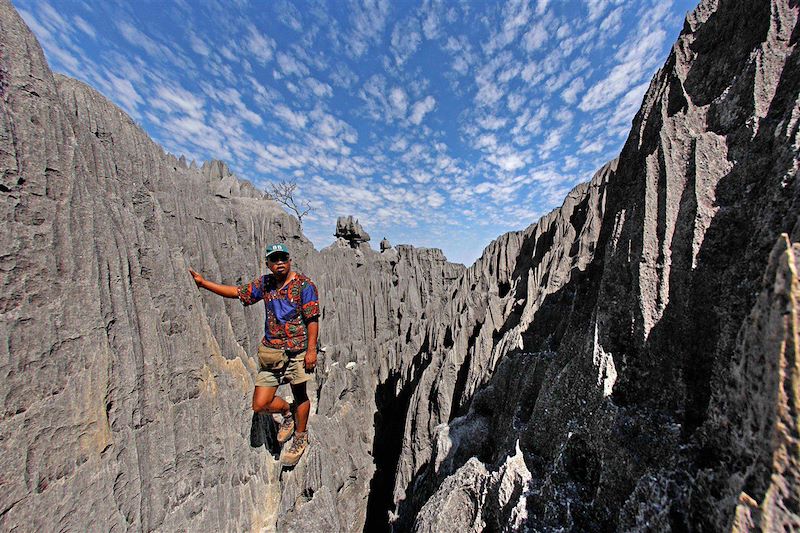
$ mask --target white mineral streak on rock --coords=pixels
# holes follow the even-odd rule
[[[617,378],[617,374],[612,354],[605,352],[599,342],[599,328],[595,321],[594,345],[593,352],[593,362],[597,370],[597,383],[598,387],[602,388],[603,393],[603,397],[609,397],[613,391],[613,387]]]
[[[434,429],[436,454],[434,460],[434,470],[439,471],[443,463],[447,458],[452,450],[453,446],[453,441],[450,436],[450,426],[447,424],[441,424]]]

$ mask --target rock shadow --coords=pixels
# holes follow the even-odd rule
[[[704,438],[701,430],[709,421],[709,402],[714,394],[724,392],[724,381],[735,348],[736,334],[753,305],[771,248],[781,232],[797,232],[800,197],[794,167],[797,155],[783,138],[796,137],[799,122],[788,120],[800,88],[800,53],[796,49],[788,58],[766,116],[759,122],[757,132],[745,122],[753,110],[737,113],[726,112],[735,104],[720,97],[710,104],[708,128],[726,138],[730,170],[714,184],[714,213],[697,252],[692,244],[697,222],[696,171],[691,161],[678,207],[677,227],[670,229],[665,224],[666,198],[662,189],[658,191],[657,236],[660,245],[673,229],[669,276],[668,301],[645,341],[637,340],[630,325],[642,319],[636,304],[639,294],[633,273],[639,264],[616,261],[607,248],[618,212],[630,208],[629,196],[643,197],[639,162],[659,148],[660,138],[650,117],[644,148],[629,142],[620,159],[620,173],[609,185],[609,204],[596,248],[600,252],[584,272],[576,272],[565,286],[545,298],[533,328],[523,334],[525,351],[553,350],[559,353],[543,372],[553,377],[569,364],[590,364],[586,350],[594,320],[601,314],[600,346],[613,355],[620,375],[612,396],[605,401],[622,416],[565,449],[565,481],[553,480],[563,488],[577,481],[591,488],[601,485],[604,504],[595,492],[575,502],[585,509],[585,521],[572,524],[592,531],[590,519],[610,530],[621,526],[619,513],[635,489],[646,478],[664,476],[678,491],[688,490],[690,495],[682,501],[689,509],[669,508],[672,529],[715,529],[720,525],[708,511],[711,504],[731,506],[718,512],[721,517],[732,511],[736,501],[730,485],[731,473],[748,471],[723,449],[732,428],[715,428],[726,434]],[[441,484],[446,475],[433,475],[430,463],[423,465],[404,489],[409,498],[398,503],[398,531],[412,528],[419,510]],[[543,435],[553,440],[565,430],[554,425],[571,419],[589,425],[588,414],[578,403],[565,401],[558,404],[569,410],[532,429],[540,437],[526,440],[524,453],[549,458],[559,443],[546,444]],[[613,432],[656,435],[663,429],[663,442],[653,438],[649,450],[634,451],[635,463],[625,464],[627,450],[604,449],[602,455],[591,455],[598,445],[622,442]],[[703,64],[692,73],[689,88],[695,103],[719,92],[716,84],[697,86],[702,79],[717,76]],[[631,468],[612,492],[604,472],[607,458]],[[749,494],[761,502],[767,479],[748,479]],[[752,87],[746,79],[728,91],[733,100],[746,95]],[[633,241],[642,239],[641,228],[630,226],[621,232]],[[499,454],[511,452],[501,440],[492,453],[483,454],[499,461]],[[470,398],[454,398],[466,413],[479,393]],[[571,394],[566,381],[546,394]],[[514,327],[519,319],[513,312],[501,331]],[[667,176],[657,176],[659,190],[667,186]],[[449,472],[453,472],[464,463],[455,459]],[[692,145],[690,158],[703,158]],[[657,267],[663,268],[668,260],[661,254]],[[569,507],[570,501],[554,502],[554,506]],[[554,465],[548,460],[543,467],[549,472]],[[641,223],[641,215],[625,223]],[[461,382],[456,393],[463,394],[465,386]],[[732,67],[726,63],[722,69],[726,75]],[[680,428],[675,442],[673,427]],[[530,508],[532,519],[540,513]],[[493,386],[494,375],[485,387]],[[445,461],[454,459],[451,451]]]
[[[254,411],[251,423],[250,442],[251,447],[256,448],[264,447],[274,458],[278,458],[281,451],[281,446],[278,441],[277,436],[277,424],[271,414],[267,413],[255,413]]]
[[[397,392],[397,386],[402,376],[400,372],[392,371],[385,381],[378,384],[375,393],[375,406],[374,424],[375,432],[372,454],[376,469],[371,480],[364,528],[364,532],[387,532],[392,530],[389,520],[389,512],[393,506],[393,494],[398,463],[402,449],[405,424],[412,395],[431,359],[428,349],[429,344],[427,336],[409,368],[414,369],[413,374],[407,377],[401,390]]]

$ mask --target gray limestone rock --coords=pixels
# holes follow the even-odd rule
[[[397,349],[397,331],[419,321],[422,303],[445,295],[428,291],[458,276],[442,259],[413,265],[413,251],[394,262],[364,248],[360,265],[352,249],[317,252],[300,232],[298,222],[246,182],[236,179],[222,162],[210,162],[198,168],[163,152],[125,114],[85,84],[49,73],[39,45],[6,0],[0,4],[0,166],[3,225],[2,313],[0,328],[7,341],[0,350],[2,416],[0,447],[0,529],[274,530],[326,524],[358,531],[363,525],[373,467],[374,367],[388,373],[388,364],[376,362],[376,354]],[[312,448],[299,467],[284,474],[269,449],[269,420],[252,416],[249,405],[256,365],[252,355],[263,332],[263,307],[249,308],[197,290],[187,272],[189,266],[222,283],[241,284],[264,272],[263,249],[269,241],[288,244],[297,269],[310,274],[320,287],[326,361],[312,388],[315,411],[311,423]]]
[[[757,303],[764,279],[775,280],[769,254],[782,232],[794,243],[800,236],[797,174],[800,78],[796,45],[798,6],[785,0],[768,3],[702,3],[691,15],[665,66],[654,78],[619,159],[570,194],[562,207],[523,232],[504,235],[457,281],[453,300],[428,324],[431,358],[411,392],[394,490],[396,530],[425,529],[454,517],[426,514],[427,501],[458,485],[462,466],[476,456],[491,473],[513,452],[517,438],[531,475],[522,530],[555,530],[795,528],[798,521],[797,423],[784,418],[797,394],[775,384],[793,374],[792,324],[767,318],[770,304],[796,314],[796,302],[784,295],[776,304]],[[488,490],[473,497],[483,509]]]
[[[440,250],[401,245],[371,250],[368,235],[352,216],[338,219],[335,244],[317,253],[302,234],[297,221],[217,160],[198,166],[164,152],[126,115],[85,84],[50,73],[37,42],[6,0],[0,0],[0,206],[3,218],[0,282],[0,376],[0,530],[187,530],[372,531],[392,526],[399,531],[793,530],[798,528],[798,299],[800,66],[797,51],[798,9],[794,2],[703,2],[690,14],[665,66],[654,77],[621,155],[567,195],[563,205],[526,229],[499,236],[470,268],[448,262]],[[296,467],[282,472],[270,448],[270,418],[250,413],[255,349],[263,328],[264,311],[198,291],[186,271],[191,266],[213,280],[239,285],[264,272],[263,246],[271,241],[287,243],[296,269],[313,277],[321,294],[321,343],[326,347],[312,385],[311,448]]]
[[[351,216],[342,216],[337,219],[336,231],[334,235],[338,239],[342,239],[350,244],[350,245],[355,246],[370,240],[370,236],[362,227],[358,220]]]
[[[266,196],[257,190],[250,182],[239,180],[230,170],[224,162],[216,160],[202,163],[200,171],[205,178],[211,193],[222,198],[239,197],[246,197],[262,199]]]

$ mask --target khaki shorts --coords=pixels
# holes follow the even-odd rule
[[[274,358],[275,352],[282,351],[260,345],[258,355],[260,372],[259,370],[255,382],[255,386],[262,387],[277,387],[285,382],[295,385],[307,382],[311,379],[311,375],[306,372],[304,360],[306,351],[296,352],[283,352],[281,361],[276,363],[266,362]]]

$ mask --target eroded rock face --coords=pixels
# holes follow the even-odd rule
[[[336,231],[334,235],[338,239],[342,239],[354,246],[370,240],[370,236],[363,228],[356,218],[352,216],[342,216],[337,219]]]
[[[653,80],[619,160],[570,194],[563,207],[527,230],[502,237],[458,280],[456,296],[427,331],[432,340],[430,361],[411,394],[395,487],[396,529],[431,530],[449,520],[471,530],[491,515],[501,529],[518,529],[520,510],[486,502],[492,488],[488,481],[519,448],[530,475],[518,502],[525,514],[521,530],[792,529],[799,527],[797,443],[796,388],[789,386],[797,372],[793,245],[800,237],[797,172],[800,79],[797,47],[798,5],[785,1],[762,3],[708,1],[692,12],[666,64]],[[427,511],[430,501],[454,509],[448,517]],[[455,509],[472,509],[470,517],[455,517]]]
[[[443,306],[452,284],[465,267],[447,262],[440,250],[399,246],[397,251],[379,253],[364,245],[355,249],[334,244],[316,254],[309,254],[303,266],[318,285],[322,299],[321,342],[327,349],[315,382],[319,397],[309,425],[313,445],[292,472],[284,474],[281,485],[273,489],[282,495],[277,521],[277,531],[362,531],[368,519],[368,509],[379,506],[371,502],[374,487],[393,477],[382,462],[374,459],[386,453],[387,447],[401,444],[402,438],[387,444],[383,421],[391,414],[376,407],[385,399],[386,383],[393,382],[403,350],[419,351],[425,342],[423,318]],[[385,511],[381,517],[384,528],[388,520]],[[390,496],[391,486],[386,486],[385,497]],[[388,510],[389,499],[382,505]]]
[[[85,84],[49,73],[39,45],[7,1],[0,2],[0,194],[3,216],[2,295],[0,386],[3,415],[0,425],[0,528],[35,530],[223,530],[362,529],[373,469],[375,366],[388,373],[390,362],[375,363],[375,353],[396,352],[399,330],[408,336],[407,344],[419,343],[417,322],[426,304],[444,299],[443,288],[464,269],[427,250],[382,255],[365,246],[316,252],[300,231],[297,221],[248,183],[235,178],[223,162],[213,161],[198,168],[163,152],[121,111]],[[316,410],[311,422],[312,447],[300,467],[284,474],[269,451],[268,419],[249,410],[255,366],[252,355],[263,332],[263,307],[244,308],[234,300],[225,300],[195,287],[187,271],[190,266],[220,283],[240,284],[264,272],[263,249],[271,241],[289,245],[296,269],[311,275],[322,293],[324,366],[312,388]]]

